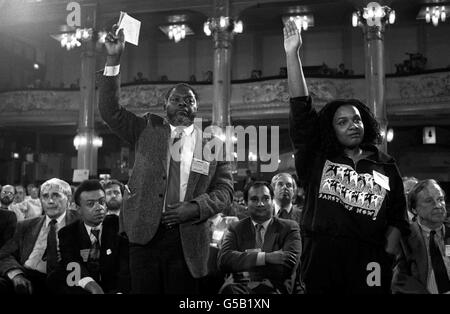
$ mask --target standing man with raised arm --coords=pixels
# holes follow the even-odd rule
[[[113,26],[112,32],[107,35],[105,44],[107,55],[105,71],[100,81],[99,109],[103,119],[116,134],[129,143],[135,145],[136,156],[134,166],[123,201],[123,209],[120,213],[121,231],[125,233],[130,243],[130,269],[132,293],[163,293],[194,294],[199,292],[199,278],[206,276],[208,272],[207,266],[209,253],[210,236],[208,219],[229,206],[233,196],[232,178],[230,164],[216,159],[209,162],[195,152],[202,152],[205,144],[201,130],[193,124],[198,108],[197,100],[198,96],[188,84],[178,84],[167,90],[165,106],[166,118],[151,114],[141,117],[137,116],[119,105],[120,85],[120,58],[125,46],[123,31],[121,29],[116,36],[117,26]]]
[[[306,199],[300,226],[303,243],[303,248],[301,261],[302,275],[307,293],[342,293],[347,294],[362,293],[366,294],[389,293],[392,276],[393,255],[398,252],[400,233],[408,234],[408,222],[406,218],[406,207],[401,177],[394,159],[378,150],[377,146],[381,137],[378,123],[368,108],[358,100],[351,99],[333,100],[318,112],[313,108],[302,70],[299,52],[302,42],[298,29],[293,21],[288,21],[284,29],[284,44],[286,52],[290,101],[289,129],[294,151],[297,174],[306,191]]]

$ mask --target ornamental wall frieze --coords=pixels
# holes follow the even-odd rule
[[[386,102],[388,106],[388,112],[394,113],[396,106],[418,106],[428,104],[448,107],[450,102],[450,71],[409,76],[395,77],[389,77],[385,79],[386,91]],[[272,79],[262,81],[232,84],[230,104],[233,116],[235,113],[239,118],[239,112],[253,110],[255,117],[268,114],[275,109],[281,112],[289,109],[289,95],[286,79]],[[24,90],[0,93],[0,113],[16,114],[19,119],[21,114],[36,112],[51,112],[52,114],[72,112],[77,113],[81,101],[79,91],[57,90]],[[320,107],[330,100],[340,98],[355,98],[365,101],[366,93],[365,78],[307,78],[307,85],[315,103]],[[119,103],[133,112],[140,113],[151,111],[162,111],[165,94],[173,84],[146,84],[122,86]],[[193,86],[199,95],[199,113],[206,116],[210,115],[213,99],[213,84],[200,84]],[[37,114],[36,119],[42,119],[42,116]],[[74,114],[74,121],[77,121],[77,114]],[[416,108],[411,108],[412,113]]]
[[[65,91],[37,90],[25,90],[23,91],[17,91],[0,93],[0,112],[15,112],[20,113],[34,111],[78,111],[80,100],[80,96],[78,91]]]

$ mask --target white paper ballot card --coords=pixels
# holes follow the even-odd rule
[[[125,12],[121,11],[120,16],[118,23],[118,28],[116,34],[121,29],[123,29],[125,40],[125,41],[137,46],[138,45],[141,22],[138,20],[132,17]]]
[[[81,182],[85,180],[89,179],[89,169],[74,169],[73,178],[72,182]]]

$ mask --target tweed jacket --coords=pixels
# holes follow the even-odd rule
[[[113,131],[124,140],[135,146],[135,162],[124,197],[123,208],[120,213],[120,231],[126,233],[131,244],[145,245],[153,238],[160,224],[165,194],[167,175],[167,165],[169,150],[170,126],[166,120],[156,115],[148,114],[143,117],[138,116],[119,105],[120,83],[120,75],[115,76],[100,76],[99,81],[99,110],[102,118]],[[193,277],[197,278],[207,275],[207,263],[209,254],[210,234],[208,219],[229,206],[233,196],[233,188],[230,162],[215,160],[209,162],[209,171],[207,175],[191,171],[189,175],[185,197],[184,201],[195,202],[199,208],[199,218],[195,221],[186,222],[180,225],[180,233],[185,259]],[[204,138],[200,129],[195,126],[197,133],[195,152],[201,151],[208,144],[208,140]],[[194,158],[204,158],[194,154]]]

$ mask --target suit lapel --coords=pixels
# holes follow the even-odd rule
[[[201,130],[200,130],[195,126],[194,125],[196,132],[196,140],[192,163],[194,160],[194,158],[200,159],[204,159],[202,157],[203,153],[203,149],[207,142],[207,139],[203,138]],[[198,181],[200,178],[201,174],[194,172],[190,171],[188,181],[187,188],[185,196],[185,200],[188,200],[193,198],[194,191]]]
[[[278,236],[278,222],[276,217],[274,217],[272,221],[269,225],[265,234],[262,251],[267,252],[272,252],[274,247],[274,244]]]
[[[245,218],[246,220],[246,226],[243,227],[241,237],[244,240],[242,245],[244,250],[248,249],[252,249],[255,248],[256,244],[256,236],[255,229],[253,225],[252,220],[249,218]]]
[[[166,139],[165,144],[163,143],[166,153],[166,159],[161,159],[162,166],[164,170],[164,172],[168,177],[168,167],[167,167],[170,161],[170,149],[169,145],[170,137],[171,133],[169,124],[165,122],[163,125],[164,129],[165,139]]]
[[[82,220],[78,221],[78,228],[80,236],[80,248],[83,249],[90,249],[91,245],[90,235],[89,235],[85,226]]]
[[[23,241],[24,245],[24,249],[23,251],[24,253],[22,257],[24,258],[22,264],[26,261],[32,252],[42,227],[45,221],[46,216],[45,215],[36,220],[35,223],[31,226],[29,231],[25,236],[25,240]]]
[[[412,234],[409,242],[413,252],[417,252],[416,254],[412,253],[416,256],[422,256],[427,258],[419,258],[415,259],[416,261],[421,281],[425,283],[427,282],[428,270],[428,255],[426,247],[425,240],[423,237],[421,230],[417,222],[411,223]]]

